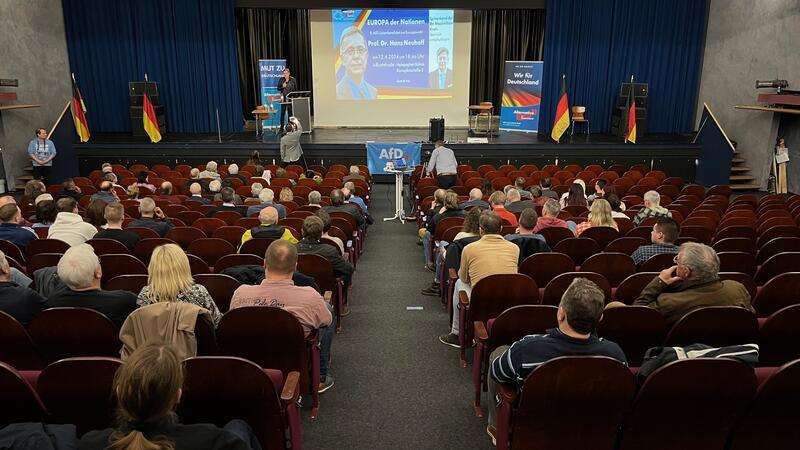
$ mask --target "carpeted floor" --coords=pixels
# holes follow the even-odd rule
[[[491,449],[491,442],[485,432],[485,419],[474,417],[472,406],[471,364],[466,370],[459,367],[458,350],[439,343],[437,336],[449,330],[447,313],[436,297],[421,296],[420,291],[432,281],[432,273],[423,268],[422,247],[416,245],[416,225],[385,222],[381,218],[392,215],[394,186],[390,185],[375,185],[370,212],[377,222],[369,228],[366,248],[355,274],[351,300],[351,312],[342,322],[342,332],[334,337],[332,370],[336,385],[321,397],[320,415],[316,421],[309,421],[308,408],[303,410],[303,429],[304,447],[308,449]],[[424,310],[406,310],[406,306],[422,306]]]

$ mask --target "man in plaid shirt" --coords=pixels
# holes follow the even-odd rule
[[[647,191],[643,197],[643,201],[645,208],[640,209],[633,219],[634,226],[639,226],[643,221],[650,217],[672,217],[671,212],[662,206],[660,206],[660,194],[656,191]]]
[[[679,249],[674,243],[678,237],[680,232],[680,227],[674,220],[668,217],[661,217],[653,227],[651,234],[651,240],[652,244],[641,246],[632,254],[632,258],[637,268],[653,256],[664,253],[677,254]]]

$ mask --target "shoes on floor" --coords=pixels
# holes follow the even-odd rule
[[[416,243],[416,245],[421,246],[423,246],[423,244],[421,240],[418,240]]]
[[[439,341],[444,344],[456,348],[460,348],[459,339],[458,335],[451,333],[450,333],[439,336]]]
[[[494,426],[488,425],[486,429],[487,434],[488,434],[491,439],[492,443],[492,445],[496,447],[496,430]]]
[[[318,393],[321,394],[327,391],[333,387],[334,385],[334,381],[333,377],[329,374],[327,374],[324,381],[320,383],[319,384],[318,389]]]
[[[424,267],[428,270],[432,272],[435,272],[435,265],[432,263],[426,263]]]
[[[440,294],[440,287],[438,283],[433,283],[428,287],[426,288],[421,290],[421,294],[428,296],[439,296]]]

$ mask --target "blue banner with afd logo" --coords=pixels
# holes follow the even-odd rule
[[[421,156],[421,144],[417,143],[391,143],[369,142],[366,144],[367,152],[368,168],[371,175],[382,174],[389,174],[384,170],[387,162],[399,159],[404,160],[407,166],[413,167],[420,164]]]
[[[542,89],[543,61],[505,61],[505,84],[502,99],[499,130],[513,131],[538,132],[538,127]]]

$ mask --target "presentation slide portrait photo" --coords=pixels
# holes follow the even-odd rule
[[[454,10],[403,10],[341,9],[331,11],[332,41],[336,56],[334,69],[336,100],[413,99],[451,98],[454,83],[453,60]]]

